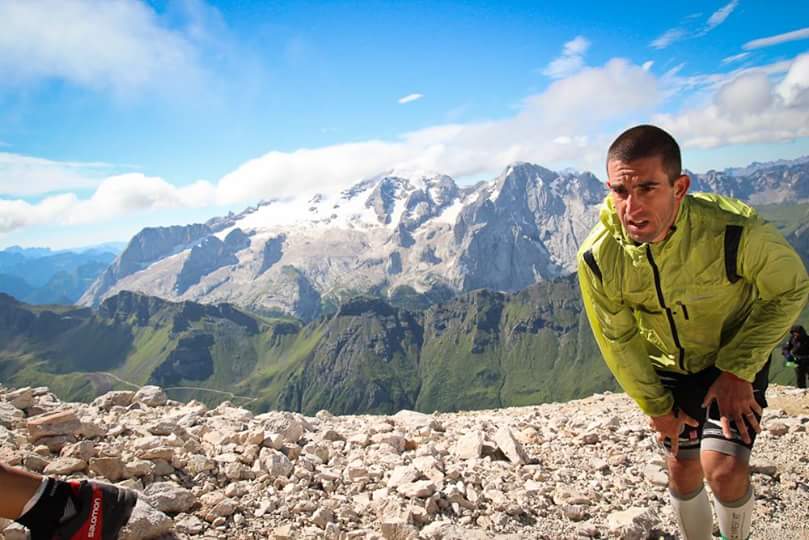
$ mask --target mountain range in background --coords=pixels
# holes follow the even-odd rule
[[[32,304],[74,304],[97,278],[115,259],[126,248],[126,243],[118,242],[67,250],[52,250],[48,248],[25,248],[13,246],[0,251],[0,291]]]
[[[143,230],[133,238],[126,250],[80,299],[83,305],[94,305],[124,289],[177,301],[190,300],[207,303],[229,302],[266,315],[283,313],[308,321],[358,294],[372,294],[388,298],[407,297],[426,304],[447,299],[460,292],[482,288],[514,292],[532,284],[572,272],[575,250],[594,222],[603,190],[592,174],[559,174],[533,164],[514,164],[495,180],[460,189],[448,175],[394,171],[366,180],[340,192],[311,194],[291,200],[268,201],[241,213],[190,226]]]
[[[195,225],[143,229],[82,296],[87,306],[37,306],[0,295],[0,378],[13,386],[48,385],[65,399],[90,399],[108,390],[148,384],[162,385],[175,399],[198,399],[214,404],[226,398],[255,410],[286,409],[311,413],[324,408],[336,413],[390,413],[405,407],[422,411],[491,408],[576,398],[616,387],[596,348],[582,306],[573,272],[575,250],[594,222],[604,190],[593,174],[568,171],[558,174],[533,164],[514,164],[495,180],[461,189],[447,176],[393,172],[367,180],[337,194],[321,194],[300,200],[266,202],[242,212]],[[809,159],[693,175],[694,189],[731,193],[754,204],[766,219],[773,221],[809,263]],[[791,383],[792,373],[775,357],[770,378],[780,383]],[[56,254],[27,253],[41,262]],[[8,257],[21,256],[19,248],[4,251]],[[800,320],[809,324],[809,311]]]
[[[479,288],[513,293],[537,282],[574,272],[576,251],[596,221],[599,206],[606,192],[602,182],[591,173],[571,171],[555,172],[535,164],[514,163],[493,180],[461,188],[447,175],[392,170],[341,191],[313,193],[291,199],[267,201],[241,212],[194,225],[144,229],[134,237],[120,256],[89,288],[79,302],[90,307],[125,289],[176,301],[190,300],[205,303],[228,302],[265,315],[287,314],[306,321],[332,311],[347,299],[362,293],[424,306]],[[692,175],[692,190],[728,194],[757,206],[780,205],[809,200],[809,157]]]

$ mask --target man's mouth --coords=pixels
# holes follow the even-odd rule
[[[628,220],[628,225],[632,228],[637,229],[641,229],[645,227],[649,224],[649,220],[630,220],[632,219]]]

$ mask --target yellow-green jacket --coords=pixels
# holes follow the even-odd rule
[[[716,195],[697,194],[684,197],[674,226],[665,240],[655,244],[636,244],[627,237],[608,196],[601,210],[600,220],[578,251],[578,273],[584,305],[602,355],[620,385],[648,416],[658,416],[670,411],[674,398],[661,384],[654,368],[692,374],[713,365],[751,382],[806,304],[809,293],[809,278],[800,258],[773,225],[764,223],[754,210],[740,201]]]

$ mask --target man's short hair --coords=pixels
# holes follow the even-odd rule
[[[627,130],[620,134],[610,146],[607,155],[607,162],[617,160],[624,162],[629,162],[639,159],[660,156],[663,168],[672,184],[682,173],[681,153],[679,146],[673,137],[666,131],[656,126],[650,125],[638,125]]]

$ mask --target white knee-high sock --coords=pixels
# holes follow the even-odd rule
[[[671,500],[683,540],[712,540],[713,519],[710,502],[703,484],[697,491],[681,496],[676,495],[670,491]]]
[[[717,515],[721,534],[723,539],[728,540],[747,540],[750,536],[752,516],[755,502],[753,495],[752,484],[751,484],[746,495],[740,499],[732,502],[723,502],[715,497],[715,508]]]

